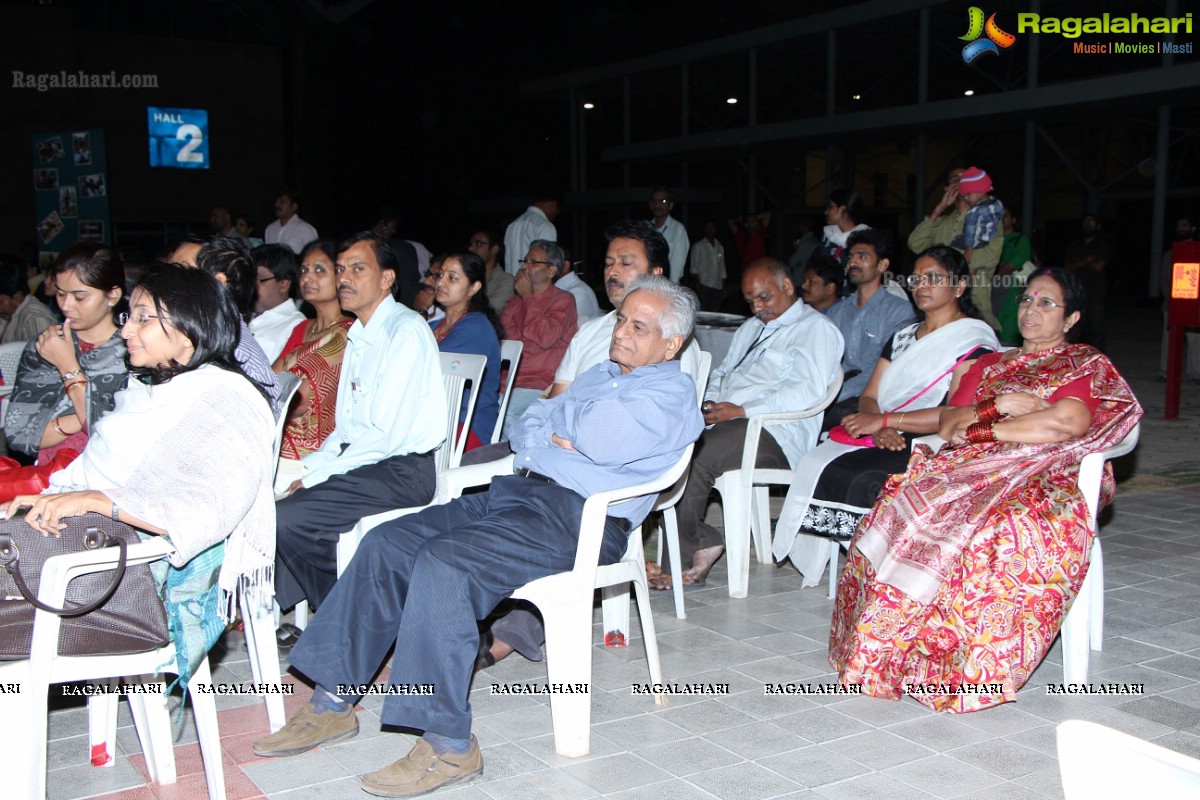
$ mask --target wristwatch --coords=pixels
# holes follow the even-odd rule
[[[79,376],[82,372],[82,367],[70,371],[62,375],[63,382],[68,382],[73,379]]]

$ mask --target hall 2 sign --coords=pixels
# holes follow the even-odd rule
[[[209,152],[208,119],[206,110],[148,107],[147,112],[150,158],[150,166],[189,169],[208,169],[210,165]]]

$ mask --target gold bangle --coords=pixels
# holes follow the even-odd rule
[[[54,417],[52,421],[52,425],[56,432],[60,434],[64,439],[69,438],[69,434],[63,429],[61,425],[58,417]]]

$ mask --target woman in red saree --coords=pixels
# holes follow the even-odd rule
[[[1086,299],[1075,275],[1053,267],[1035,274],[1020,301],[1020,324],[1025,343],[1022,349],[981,357],[967,374],[942,416],[940,434],[950,443],[934,455],[927,446],[918,446],[905,473],[891,477],[857,531],[838,588],[830,641],[830,661],[844,684],[860,685],[864,694],[898,700],[906,692],[937,711],[968,712],[1011,701],[1050,647],[1087,571],[1093,528],[1075,478],[1083,455],[1114,446],[1130,432],[1143,413],[1134,395],[1107,357],[1089,346],[1070,344],[1066,335],[1077,326]],[[1111,499],[1115,486],[1106,467],[1102,504]]]
[[[329,240],[316,240],[301,250],[299,278],[301,296],[318,312],[316,319],[304,321],[297,326],[274,367],[276,372],[289,371],[302,380],[289,412],[281,447],[282,458],[297,460],[317,450],[334,428],[337,390],[348,331],[354,320],[342,312],[338,301],[336,271],[336,244]]]

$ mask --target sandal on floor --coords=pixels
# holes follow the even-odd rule
[[[668,573],[659,570],[658,574],[652,576],[648,574],[647,579],[648,588],[652,591],[671,591],[673,587],[672,576]]]

